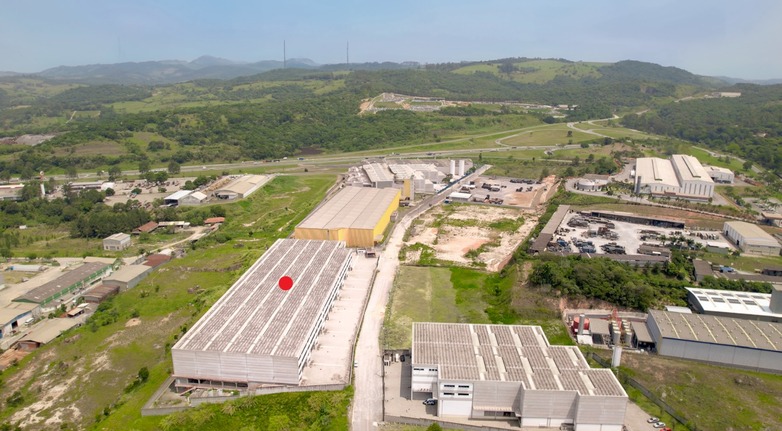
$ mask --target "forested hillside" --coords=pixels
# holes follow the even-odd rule
[[[571,73],[578,66],[565,60],[512,60],[478,64],[475,72],[439,70],[348,70],[284,69],[228,80],[206,79],[165,86],[82,85],[22,77],[0,78],[0,122],[0,137],[32,133],[55,133],[57,137],[35,148],[4,146],[0,159],[0,178],[29,177],[41,170],[77,168],[106,170],[111,166],[148,161],[154,164],[225,161],[274,158],[295,155],[304,148],[332,152],[352,151],[434,141],[441,136],[469,131],[510,129],[542,121],[553,122],[555,118],[509,110],[472,110],[469,118],[449,112],[416,113],[404,111],[385,111],[370,115],[358,115],[361,100],[386,92],[469,101],[514,101],[572,106],[565,121],[610,117],[616,111],[666,102],[673,98],[707,90],[709,82],[683,70],[630,61],[613,64],[590,63],[582,74]],[[537,68],[552,79],[539,83],[521,82],[516,78]]]
[[[736,98],[715,98],[684,101],[666,105],[642,115],[628,115],[622,119],[622,124],[629,127],[654,133],[672,136],[696,142],[713,149],[728,152],[742,157],[782,174],[782,85],[764,86],[748,84],[739,84],[727,90],[741,92],[741,96]]]

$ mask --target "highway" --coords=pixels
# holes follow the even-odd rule
[[[383,367],[380,337],[390,291],[399,265],[398,257],[404,234],[414,219],[430,208],[441,203],[449,193],[450,189],[425,199],[412,209],[394,226],[386,246],[380,256],[377,272],[365,312],[355,352],[355,359],[358,365],[354,371],[354,383],[355,391],[351,414],[351,429],[357,431],[374,429],[383,419],[383,383],[382,379]],[[460,182],[466,183],[476,178],[492,166],[485,164]]]

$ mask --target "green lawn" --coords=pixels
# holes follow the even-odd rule
[[[763,430],[778,429],[782,415],[782,375],[760,373],[710,365],[694,361],[690,361],[651,355],[624,354],[622,360],[622,369],[647,388],[665,400],[668,404],[686,417],[698,430]],[[659,407],[644,403],[645,410],[654,415],[661,413]],[[609,359],[610,353],[602,352],[604,358]]]
[[[551,344],[572,344],[564,326],[558,318],[558,313],[545,304],[527,300],[534,297],[534,292],[527,292],[518,281],[517,270],[513,267],[498,275],[465,268],[447,268],[400,266],[389,301],[384,329],[385,347],[394,349],[411,347],[412,322],[492,323],[541,325]]]

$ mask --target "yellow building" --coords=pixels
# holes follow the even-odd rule
[[[346,187],[314,211],[295,228],[294,237],[298,239],[333,240],[344,241],[348,247],[371,247],[382,240],[382,235],[389,223],[391,214],[399,208],[400,190],[391,188],[382,189],[355,187]]]

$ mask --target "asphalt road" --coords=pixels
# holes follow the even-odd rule
[[[355,380],[354,385],[355,389],[351,417],[351,429],[356,431],[371,430],[383,419],[382,354],[380,343],[380,337],[389,295],[399,264],[398,257],[404,234],[414,219],[430,208],[442,202],[450,192],[445,191],[424,200],[404,216],[394,227],[380,257],[376,276],[364,316],[355,352],[355,359],[357,366],[354,371]],[[463,183],[473,180],[492,166],[484,165],[464,179]]]

